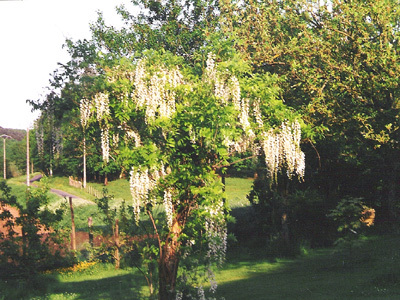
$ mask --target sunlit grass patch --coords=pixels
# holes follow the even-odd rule
[[[248,201],[247,196],[251,189],[253,183],[253,179],[241,178],[235,178],[228,177],[226,180],[226,188],[227,202],[230,207],[233,208],[249,206],[250,202]]]
[[[90,268],[91,268],[97,264],[97,262],[94,262],[82,261],[70,267],[61,268],[53,270],[49,270],[42,273],[45,274],[56,274],[54,273],[61,274],[71,274],[75,272],[80,272],[88,270]]]

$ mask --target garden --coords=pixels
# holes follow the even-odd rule
[[[11,131],[3,133],[15,139],[4,141],[4,180],[0,182],[0,217],[4,229],[0,237],[1,296],[5,299],[141,299],[387,299],[399,296],[398,258],[400,154],[399,49],[400,13],[397,0],[357,1],[170,1],[132,1],[132,7],[120,6],[116,8],[125,26],[119,28],[109,25],[101,12],[91,26],[91,40],[66,40],[65,45],[71,60],[54,71],[45,95],[38,99],[27,100],[40,115],[23,140]],[[24,172],[43,175],[41,180],[26,188]],[[68,199],[54,195],[55,188],[75,196]]]

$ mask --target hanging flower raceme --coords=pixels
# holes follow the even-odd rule
[[[216,74],[217,74],[216,70],[215,61],[215,54],[209,52],[207,56],[206,66],[205,73],[203,79],[205,79],[205,81],[210,83],[214,81],[216,81],[217,78]]]
[[[91,104],[89,100],[84,98],[80,100],[80,119],[82,127],[85,128],[87,127],[88,121],[91,115]]]
[[[225,259],[227,246],[227,229],[226,222],[215,218],[206,218],[205,226],[206,232],[206,237],[208,241],[208,248],[206,256],[207,258],[216,262],[220,266],[222,265]]]
[[[140,136],[137,130],[127,130],[126,133],[126,141],[134,139],[135,147],[139,147],[141,145],[141,141]]]
[[[226,105],[231,103],[239,113],[239,121],[244,132],[252,138],[256,137],[251,129],[249,118],[249,99],[243,98],[241,97],[241,93],[240,84],[238,78],[234,75],[227,79],[221,78],[218,73],[216,67],[214,54],[209,53],[208,56],[206,69],[204,73],[203,80],[208,83],[214,84],[214,92],[216,97],[220,100],[222,104]]]
[[[304,176],[305,168],[305,156],[300,147],[301,132],[300,125],[297,120],[291,123],[287,121],[283,122],[276,133],[272,128],[268,132],[264,132],[263,137],[262,144],[265,156],[266,163],[269,173],[271,179],[276,182],[278,172],[286,167],[287,175],[290,179],[296,173],[301,180]]]
[[[153,168],[149,169],[140,167],[133,167],[130,173],[130,189],[133,201],[133,206],[134,210],[135,220],[138,223],[140,219],[140,207],[149,203],[155,205],[156,203],[156,199],[154,195],[151,195],[151,191],[153,191],[156,187],[160,178],[166,176],[163,163],[159,169]]]
[[[109,116],[110,112],[109,107],[109,95],[105,93],[97,93],[94,98],[95,105],[96,109],[97,116],[97,120],[100,121],[106,116]]]
[[[172,227],[173,219],[173,212],[172,194],[172,190],[173,189],[169,188],[164,191],[164,193],[163,202],[166,214],[168,227],[170,228]]]
[[[107,127],[105,127],[101,129],[101,143],[103,162],[104,160],[107,164],[109,161],[109,153],[110,149],[109,144],[109,131]]]
[[[135,73],[134,86],[135,84],[135,90],[131,95],[135,102],[137,107],[145,109],[146,123],[153,120],[158,117],[165,117],[170,118],[176,109],[175,98],[176,98],[176,94],[174,90],[178,85],[183,83],[183,76],[177,67],[171,70],[161,68],[148,79],[147,71],[144,60],[140,60],[137,65]]]

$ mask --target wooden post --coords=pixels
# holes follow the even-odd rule
[[[88,217],[88,221],[89,233],[89,242],[91,246],[92,248],[93,246],[93,237],[92,224],[93,222],[92,217]]]
[[[74,213],[72,201],[72,197],[69,197],[69,201],[71,213],[71,246],[73,251],[76,251],[76,235],[75,230]]]
[[[115,246],[116,246],[115,253],[115,268],[118,269],[120,268],[120,255],[119,250],[120,246],[119,235],[119,221],[117,218],[115,222],[114,238]]]

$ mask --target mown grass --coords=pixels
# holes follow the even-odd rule
[[[253,253],[241,253],[235,250],[235,255],[230,255],[222,270],[217,272],[216,277],[219,284],[217,292],[217,300],[223,297],[228,300],[245,299],[308,299],[312,300],[327,299],[400,299],[400,240],[398,236],[385,236],[364,239],[354,250],[350,261],[347,251],[343,252],[331,249],[310,250],[308,254],[295,259],[280,259],[272,260],[263,256],[263,249],[252,249]],[[140,273],[135,269],[115,270],[112,265],[100,263],[87,269],[74,272],[61,271],[24,280],[15,280],[0,282],[0,294],[5,299],[137,299],[148,299],[149,293],[145,281]]]
[[[84,269],[73,272],[62,270],[46,274],[35,275],[30,278],[9,280],[0,281],[0,299],[19,299],[52,300],[87,299],[148,299],[149,295],[147,286],[143,277],[136,269],[129,268],[116,270],[113,265],[109,264],[98,263],[97,265]]]
[[[245,207],[251,205],[247,197],[247,196],[251,189],[253,183],[253,179],[239,178],[235,178],[227,177],[226,180],[226,188],[227,202],[230,208],[234,209],[235,208]]]
[[[73,198],[76,230],[88,231],[87,218],[92,217],[94,226],[103,226],[104,223],[95,202],[96,197],[87,193],[82,189],[73,187],[69,185],[69,181],[67,177],[60,177],[55,176],[47,178],[49,187],[67,192],[85,200],[83,201]],[[233,209],[249,206],[249,202],[246,197],[251,188],[253,180],[242,178],[228,178],[226,180],[226,192],[228,205]],[[131,200],[129,181],[125,179],[110,181],[106,187],[101,183],[97,183],[89,182],[88,185],[101,192],[106,188],[109,194],[114,199],[110,201],[111,207],[119,207],[124,200],[129,204]],[[49,192],[49,207],[53,209],[59,208],[62,204],[66,209],[65,219],[61,222],[61,226],[70,227],[71,221],[68,206],[68,199],[61,197]],[[26,176],[19,177],[8,180],[8,184],[12,187],[12,191],[18,198],[20,202],[24,202],[26,191]],[[35,183],[37,186],[41,183]]]
[[[345,250],[325,249],[304,251],[303,255],[294,259],[275,259],[268,257],[265,248],[234,243],[228,250],[227,261],[223,268],[216,273],[218,284],[217,299],[223,297],[227,300],[246,299],[388,299],[400,299],[400,238],[396,236],[367,237],[350,251]],[[27,279],[0,281],[0,299],[148,299],[149,293],[144,277],[135,269],[115,270],[112,265],[100,263],[85,270],[44,274]],[[246,179],[227,178],[226,191],[229,205],[238,211],[249,208],[246,196],[253,181]],[[98,216],[96,205],[76,207],[75,218],[81,218],[81,224],[86,224],[86,217],[90,214]],[[113,195],[115,187],[115,201],[125,198],[122,189],[129,189],[126,180],[109,184],[109,192]],[[58,189],[63,189],[61,184]]]
[[[259,258],[243,260],[240,255],[232,258],[218,274],[217,279],[219,283],[218,295],[232,300],[239,299],[400,299],[400,254],[398,250],[400,246],[400,240],[398,236],[367,238],[354,249],[350,259],[347,251],[342,252],[334,249],[313,250],[309,254],[293,260],[278,260],[272,263],[268,260]]]

